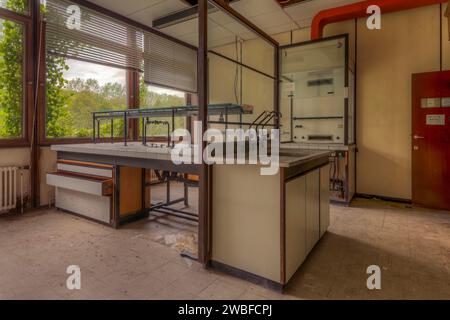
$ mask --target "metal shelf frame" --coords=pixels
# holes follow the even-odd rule
[[[175,118],[195,116],[199,115],[199,106],[179,106],[178,107],[152,108],[99,111],[92,113],[93,137],[93,141],[95,144],[99,138],[100,140],[100,128],[101,122],[109,120],[111,127],[111,141],[114,142],[114,119],[124,119],[124,130],[123,134],[125,146],[127,145],[128,139],[128,120],[133,119],[137,119],[141,120],[144,128],[146,123],[149,123],[149,119],[156,118],[171,118],[171,125],[172,131],[175,127]],[[208,118],[211,116],[219,116],[225,120],[221,121],[213,122],[225,125],[228,129],[229,122],[228,120],[229,116],[235,115],[239,116],[239,122],[235,122],[233,123],[241,126],[245,125],[243,122],[243,116],[246,115],[253,114],[253,111],[246,108],[240,105],[229,103],[231,104],[214,104],[208,105]]]

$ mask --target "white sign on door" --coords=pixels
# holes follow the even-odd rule
[[[446,120],[445,115],[427,115],[426,121],[426,125],[433,126],[444,126],[446,122]]]

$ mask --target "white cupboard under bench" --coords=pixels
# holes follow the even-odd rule
[[[213,171],[212,226],[212,266],[261,285],[281,291],[304,262],[310,253],[326,232],[330,224],[329,163],[329,152],[320,152],[304,156],[292,154],[287,157],[282,156],[280,172],[274,176],[262,176],[260,172],[261,166],[241,165],[215,165]]]

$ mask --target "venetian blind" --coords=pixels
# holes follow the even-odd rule
[[[182,45],[155,34],[144,31],[144,71],[145,81],[150,84],[170,87],[184,91],[191,92],[197,92],[197,51],[191,48]]]
[[[124,68],[130,68],[144,71],[144,78],[147,83],[190,92],[197,92],[197,53],[195,49],[191,48],[170,40],[160,35],[146,31],[91,9],[77,5],[68,0],[47,0],[45,13],[46,21],[46,53],[74,59]]]
[[[142,32],[137,28],[88,8],[77,5],[69,1],[63,0],[47,0],[45,12],[46,28],[46,47],[47,53],[90,62],[104,64],[122,68],[141,69],[142,53],[143,41]]]

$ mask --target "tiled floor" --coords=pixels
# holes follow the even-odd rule
[[[217,272],[204,270],[196,263],[180,258],[176,251],[155,241],[155,235],[165,229],[164,224],[139,222],[117,231],[52,209],[20,216],[0,218],[0,298],[5,299],[221,299],[418,299],[450,299],[450,214],[375,201],[357,200],[351,208],[332,207],[332,225],[329,232],[315,249],[303,267],[295,276],[284,295],[279,294]],[[374,292],[366,289],[366,268],[370,265],[379,265],[382,270],[382,290]],[[82,291],[70,291],[66,289],[66,268],[70,265],[80,265],[82,274]]]

